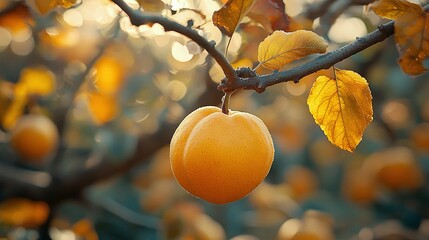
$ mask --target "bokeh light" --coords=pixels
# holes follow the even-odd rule
[[[356,38],[361,37],[367,34],[367,29],[364,22],[359,18],[354,17],[340,16],[332,26],[330,29],[328,34],[330,39],[338,43],[345,43],[350,42],[356,40]]]
[[[174,42],[172,45],[171,52],[173,57],[178,61],[182,62],[186,62],[192,59],[193,55],[189,53],[188,48],[184,45],[178,42]]]

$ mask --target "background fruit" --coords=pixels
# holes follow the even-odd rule
[[[53,152],[58,141],[58,132],[56,127],[50,119],[42,115],[23,115],[17,122],[11,131],[10,142],[12,147],[23,159],[27,160],[31,163],[39,163],[47,157]]]
[[[373,175],[362,169],[354,169],[347,172],[343,180],[343,192],[346,198],[355,203],[366,205],[372,203],[376,199],[378,190],[376,180]]]
[[[178,127],[172,139],[170,147],[170,158],[173,172],[176,179],[183,188],[192,194],[213,203],[226,203],[240,199],[245,196],[261,183],[268,173],[274,157],[274,149],[272,139],[266,127],[260,119],[251,114],[231,111],[228,115],[223,113],[216,107],[202,107],[189,114]]]
[[[296,200],[300,201],[304,200],[313,194],[317,190],[318,186],[318,180],[314,173],[309,169],[305,167],[301,166],[294,166],[288,170],[285,174],[284,178],[284,182],[290,187],[292,197]]]

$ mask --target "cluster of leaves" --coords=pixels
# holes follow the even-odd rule
[[[394,25],[395,29],[395,39],[400,54],[399,63],[404,72],[411,75],[416,75],[421,74],[428,69],[424,66],[424,60],[429,56],[429,43],[426,37],[429,32],[428,28],[426,27],[429,22],[429,16],[421,6],[404,0],[380,0],[370,5],[370,6],[378,16],[395,21]]]
[[[32,104],[36,99],[50,95],[54,90],[56,86],[55,77],[51,71],[45,67],[41,66],[34,66],[32,67],[24,68],[21,72],[20,79],[15,84],[4,81],[0,81],[0,85],[2,88],[2,92],[0,93],[0,97],[3,108],[0,112],[0,118],[3,129],[11,129],[14,125],[17,119],[25,112],[35,112],[39,111],[36,105]]]
[[[349,151],[353,151],[362,138],[363,132],[367,125],[371,122],[373,113],[372,114],[371,96],[368,84],[364,78],[351,71],[346,71],[333,68],[334,78],[324,76],[320,76],[316,81],[310,94],[308,100],[310,111],[327,136],[330,141],[341,148]],[[282,70],[288,64],[312,54],[321,53],[325,53],[329,44],[321,37],[312,31],[300,30],[290,32],[286,32],[282,30],[276,30],[259,44],[257,58],[260,64],[253,70],[258,70],[259,66],[272,71]],[[218,11],[214,13],[213,18],[214,23],[227,36],[231,37],[241,20],[250,10],[256,1],[238,1],[230,0]]]
[[[364,131],[373,118],[372,103],[372,96],[366,79],[352,71],[339,69],[332,67],[333,76],[318,76],[311,90],[307,101],[312,115],[317,123],[331,142],[342,149],[352,152],[361,141]],[[425,38],[427,15],[420,6],[403,0],[380,0],[370,6],[379,16],[395,20],[395,37],[401,56],[399,62],[404,72],[413,75],[420,74],[425,71],[423,62],[427,56],[427,42]],[[325,53],[328,45],[323,39],[313,32],[302,30],[287,32],[277,30],[259,44],[258,53],[259,64],[252,70],[257,71],[260,66],[272,71],[278,71],[284,69],[287,64],[315,53]],[[213,20],[216,26],[226,35],[231,37],[244,16],[249,13],[249,17],[252,18],[252,7],[256,1],[230,0],[218,11],[213,14]],[[273,20],[270,26],[275,26],[277,21]],[[294,30],[288,27],[284,30],[289,31]],[[283,15],[283,20],[288,17]],[[293,21],[287,21],[289,25]],[[258,21],[258,17],[253,20]]]

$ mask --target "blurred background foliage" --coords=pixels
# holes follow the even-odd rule
[[[190,111],[201,105],[220,103],[221,93],[216,90],[216,85],[223,77],[222,71],[202,49],[186,37],[170,32],[166,33],[158,24],[133,27],[114,4],[106,0],[83,0],[66,9],[60,7],[41,15],[32,1],[2,0],[0,4],[0,225],[0,239],[38,239],[47,231],[52,239],[231,239],[235,240],[276,239],[282,240],[375,239],[428,239],[429,233],[429,83],[427,74],[412,78],[403,73],[396,62],[397,54],[394,41],[389,39],[339,63],[338,67],[354,70],[368,80],[373,95],[374,121],[369,125],[357,150],[352,154],[341,150],[330,144],[310,115],[306,103],[308,92],[319,72],[306,77],[297,84],[289,82],[271,87],[261,94],[250,91],[241,91],[234,94],[231,101],[231,109],[251,112],[264,120],[274,138],[276,153],[274,163],[266,181],[244,199],[225,205],[213,205],[190,196],[175,182],[170,169],[168,144],[173,132],[164,126],[176,125]],[[333,1],[320,15],[308,14],[323,1],[309,0],[289,0],[285,2],[288,15],[302,28],[312,28],[329,41],[331,51],[377,28],[383,21],[356,1]],[[209,40],[214,40],[223,52],[228,41],[211,22],[211,14],[222,5],[217,1],[177,0],[127,1],[131,6],[168,17],[185,25],[191,25]],[[27,114],[44,115],[55,122],[60,137],[58,151],[41,160],[28,161],[12,148],[9,139],[18,120]],[[58,189],[47,198],[19,190],[22,184],[31,184],[43,188],[58,177],[65,180],[97,165],[119,166],[114,178],[103,177],[98,183],[89,182],[82,191],[59,202],[52,200],[65,189]],[[252,65],[256,58],[257,46],[272,30],[245,18],[231,42],[227,55],[235,67]],[[131,157],[133,166],[124,167]],[[148,154],[143,150],[147,145],[151,149]],[[334,7],[346,2],[346,7]]]

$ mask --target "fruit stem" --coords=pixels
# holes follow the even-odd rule
[[[232,94],[232,92],[225,92],[225,94],[222,98],[222,107],[221,105],[222,111],[223,113],[228,115],[229,113],[229,104],[230,98]]]

